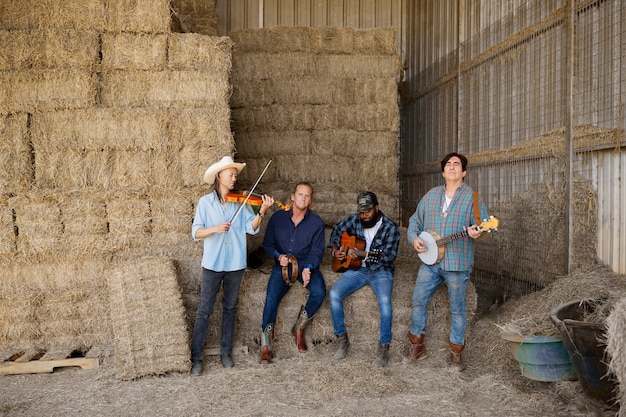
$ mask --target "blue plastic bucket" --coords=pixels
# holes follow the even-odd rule
[[[576,374],[573,368],[568,352],[560,338],[553,336],[536,335],[525,337],[520,343],[515,352],[515,358],[519,363],[522,375],[533,380],[550,382],[555,381],[572,380],[576,379]]]

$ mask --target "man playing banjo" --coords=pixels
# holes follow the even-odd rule
[[[434,294],[444,281],[448,288],[451,321],[449,337],[451,349],[450,356],[450,366],[460,371],[464,369],[461,354],[465,344],[466,315],[465,298],[474,258],[475,240],[481,236],[483,230],[478,225],[481,219],[488,217],[487,208],[469,186],[464,183],[468,158],[458,153],[449,153],[441,162],[441,171],[446,184],[433,188],[424,195],[410,219],[407,234],[408,239],[422,260],[417,277],[412,297],[412,321],[408,337],[411,343],[408,359],[408,363],[413,363],[426,357],[425,338],[428,306]],[[438,248],[432,237],[455,235],[459,236]]]

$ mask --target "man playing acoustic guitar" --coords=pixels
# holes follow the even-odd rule
[[[481,236],[480,219],[487,217],[487,210],[485,205],[464,181],[467,165],[466,157],[457,153],[449,153],[441,162],[441,171],[446,184],[433,188],[425,194],[418,204],[415,212],[410,219],[407,234],[408,240],[422,259],[412,297],[412,321],[408,337],[411,345],[407,362],[412,363],[427,357],[424,342],[426,327],[428,306],[434,294],[444,281],[448,289],[451,320],[449,336],[451,349],[449,366],[460,371],[464,369],[461,354],[465,344],[466,316],[465,300],[467,287],[473,263],[475,245],[474,240]],[[452,240],[443,247],[439,257],[437,247],[431,249],[427,239],[428,233],[443,236],[457,234],[460,238]],[[422,255],[434,249],[435,255],[432,262],[423,261]]]
[[[345,271],[330,291],[329,299],[334,330],[338,343],[338,349],[334,355],[334,359],[345,359],[350,345],[344,320],[344,310],[343,301],[345,297],[369,284],[376,295],[380,313],[378,356],[373,365],[384,367],[389,359],[389,347],[392,337],[392,302],[393,276],[400,237],[399,227],[380,211],[376,195],[371,190],[360,194],[357,199],[358,213],[350,215],[336,225],[331,234],[329,244],[333,258],[333,269],[340,272]]]

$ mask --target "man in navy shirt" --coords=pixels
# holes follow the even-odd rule
[[[267,255],[275,261],[268,283],[262,321],[262,347],[260,364],[271,364],[274,327],[280,302],[290,288],[292,283],[297,279],[310,292],[306,305],[301,306],[300,312],[292,330],[299,351],[304,353],[307,349],[305,337],[305,328],[321,306],[326,294],[326,287],[323,276],[319,269],[325,248],[324,224],[321,218],[310,210],[313,198],[313,188],[309,183],[301,182],[294,187],[291,197],[292,207],[287,211],[277,211],[271,217],[265,232],[263,247]]]
[[[340,263],[349,263],[352,268],[346,270],[330,291],[329,299],[334,330],[338,343],[338,349],[334,355],[334,359],[342,359],[346,357],[350,344],[345,326],[343,301],[345,297],[369,284],[377,298],[380,315],[378,356],[372,365],[385,367],[389,359],[389,347],[392,337],[392,302],[393,276],[400,237],[399,226],[380,211],[377,197],[371,190],[360,194],[357,199],[358,212],[350,215],[336,225],[331,234],[329,245],[333,258]],[[378,254],[377,258],[367,256],[356,268],[351,261],[347,262],[349,256],[354,259],[358,257],[354,252],[350,253],[341,243],[345,232],[350,239],[359,239],[364,241],[364,252]]]

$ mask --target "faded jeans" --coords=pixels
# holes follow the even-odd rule
[[[232,351],[232,344],[236,314],[237,301],[241,282],[246,269],[236,271],[220,272],[211,271],[203,268],[200,301],[196,317],[193,333],[191,349],[191,358],[193,362],[200,362],[203,358],[203,352],[207,334],[209,317],[213,312],[218,292],[223,283],[222,313],[220,355],[230,355]]]
[[[264,330],[268,324],[276,322],[279,305],[281,301],[291,287],[284,282],[282,275],[282,270],[278,268],[274,268],[267,284],[265,304],[263,312],[262,325],[262,330]],[[326,295],[326,285],[322,273],[317,269],[312,271],[311,278],[309,283],[306,288],[309,294],[305,307],[307,317],[312,318],[320,308]],[[300,274],[298,281],[302,282],[302,278]]]
[[[345,297],[362,288],[366,285],[370,285],[376,296],[380,315],[379,334],[379,344],[389,344],[392,339],[392,304],[393,274],[389,271],[372,271],[365,267],[362,267],[357,270],[347,270],[334,285],[330,292],[329,299],[334,330],[336,336],[348,333],[347,332],[344,319],[344,308],[343,301]]]
[[[464,345],[464,340],[467,318],[465,305],[467,286],[469,281],[471,269],[466,271],[446,271],[436,266],[422,264],[419,270],[412,297],[412,320],[410,332],[416,336],[426,333],[426,328],[428,309],[429,304],[434,294],[442,283],[446,283],[448,290],[451,320],[449,338],[451,343],[460,345]]]

